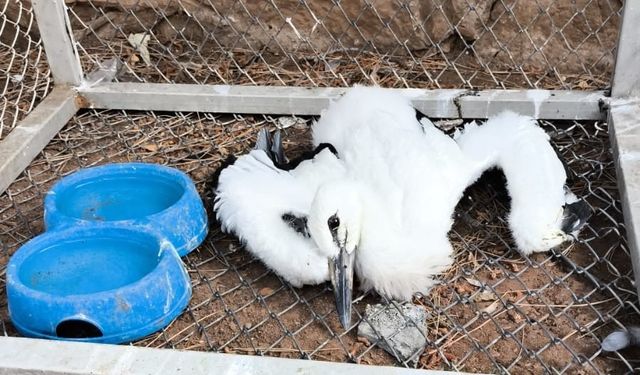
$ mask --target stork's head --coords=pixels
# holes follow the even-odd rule
[[[351,316],[351,306],[355,255],[360,241],[362,218],[362,207],[361,198],[357,185],[348,181],[337,181],[324,184],[318,190],[312,204],[308,221],[308,226],[311,236],[318,247],[318,251],[328,259],[331,280],[335,294],[338,313],[341,323],[345,329],[349,327]]]

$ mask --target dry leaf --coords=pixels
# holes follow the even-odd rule
[[[479,302],[494,301],[498,299],[497,295],[493,292],[490,290],[485,290],[472,296],[472,300],[475,302]]]
[[[515,312],[510,312],[506,315],[515,323],[520,323],[524,320],[523,318],[519,313]]]
[[[360,348],[360,347],[362,344],[358,342],[357,342],[353,344],[351,350],[350,349],[349,354],[351,357],[355,357]]]
[[[129,34],[128,41],[139,53],[146,65],[151,66],[150,55],[148,51],[148,43],[150,39],[150,35],[143,33],[136,34]]]
[[[578,82],[577,87],[580,89],[588,89],[592,87],[592,86],[587,83],[586,81],[582,80]]]
[[[259,294],[264,297],[272,294],[273,293],[273,289],[268,287],[264,287],[259,290]]]
[[[491,269],[490,272],[489,276],[491,280],[496,280],[498,278],[500,271],[501,270],[497,270]]]
[[[361,343],[367,347],[371,346],[371,344],[368,339],[362,336],[358,336],[356,340],[356,341]]]
[[[491,314],[496,311],[499,306],[500,302],[500,301],[497,300],[492,303],[479,311],[482,313],[483,312],[489,314]]]
[[[479,264],[476,259],[475,255],[473,253],[469,253],[468,256],[468,260],[472,263],[473,263],[475,269],[477,269],[479,268]]]
[[[476,287],[482,287],[483,284],[479,280],[471,278],[465,277],[465,280],[470,284]]]
[[[512,291],[508,293],[508,298],[510,301],[515,302],[521,299],[522,295],[522,292],[520,291]]]
[[[294,127],[300,123],[305,124],[304,120],[294,117],[287,116],[283,116],[278,118],[277,117],[276,126],[279,129],[285,129],[294,126]]]
[[[458,283],[455,287],[456,292],[459,294],[465,294],[472,291],[471,287],[463,283],[459,284]]]
[[[149,144],[145,144],[141,146],[144,149],[151,152],[155,152],[158,150],[158,146],[155,144],[151,143]]]

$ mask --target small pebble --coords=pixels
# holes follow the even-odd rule
[[[367,347],[371,346],[371,345],[370,341],[367,338],[360,336],[357,337],[357,342],[361,343]]]

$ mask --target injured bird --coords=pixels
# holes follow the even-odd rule
[[[223,230],[234,233],[252,254],[264,262],[270,269],[296,287],[331,280],[341,325],[350,328],[353,279],[356,274],[362,288],[398,300],[409,300],[416,293],[427,293],[434,284],[434,277],[451,266],[453,251],[447,235],[453,224],[454,210],[465,189],[479,178],[484,171],[496,167],[502,169],[507,179],[507,188],[512,201],[508,221],[515,242],[522,255],[545,251],[572,239],[586,222],[591,212],[589,206],[571,193],[566,185],[566,172],[547,135],[532,118],[506,112],[489,119],[483,125],[468,124],[452,138],[444,133],[412,107],[410,99],[394,91],[373,87],[354,87],[325,110],[312,128],[315,150],[294,161],[288,161],[284,154],[279,133],[272,139],[265,131],[261,132],[255,149],[221,170],[215,190],[214,210]]]

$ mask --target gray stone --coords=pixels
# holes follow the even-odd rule
[[[428,314],[424,309],[409,303],[400,304],[392,303],[388,305],[377,304],[372,306],[367,304],[364,318],[358,327],[358,335],[366,338],[372,343],[376,344],[402,361],[417,358],[426,346],[425,324]]]

